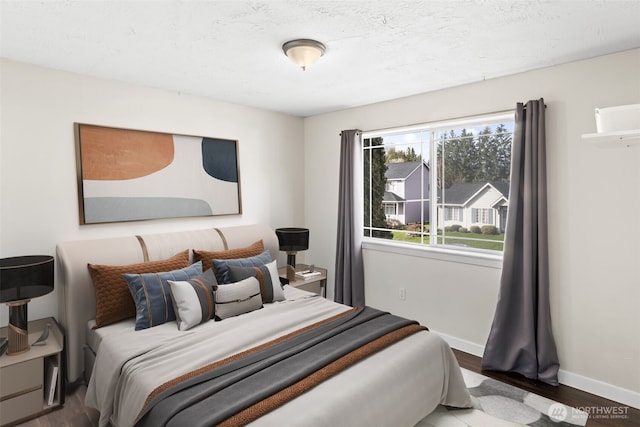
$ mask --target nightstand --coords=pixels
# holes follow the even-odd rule
[[[326,298],[327,273],[327,269],[319,267],[314,267],[314,270],[319,271],[321,274],[308,279],[297,278],[289,281],[289,285],[301,289],[319,294]],[[307,270],[310,266],[303,264],[296,264],[296,271],[300,271]],[[287,267],[283,267],[278,270],[280,276],[285,277],[287,276]]]
[[[28,326],[29,334],[29,343],[33,343],[42,333],[47,323],[50,324],[49,335],[44,345],[33,346],[26,352],[10,356],[5,353],[0,358],[0,426],[12,425],[43,414],[61,406],[64,402],[64,376],[62,370],[62,354],[64,343],[63,335],[57,322],[54,318],[46,318],[29,322]],[[7,327],[0,328],[0,336],[7,337]],[[48,402],[51,392],[51,404]],[[54,381],[53,388],[50,384]]]

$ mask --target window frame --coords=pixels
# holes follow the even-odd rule
[[[437,227],[430,227],[428,244],[423,243],[410,243],[362,235],[362,247],[365,249],[404,254],[448,261],[499,268],[502,266],[503,251],[499,251],[467,247],[461,248],[451,245],[436,243],[438,238]],[[430,133],[429,150],[429,159],[437,159],[437,146],[434,142],[434,135],[439,131],[445,131],[461,127],[468,127],[489,122],[498,122],[502,121],[513,123],[515,119],[515,110],[506,110],[497,112],[453,119],[378,130],[363,131],[362,140],[406,133],[426,131]],[[430,192],[428,197],[434,201],[430,203],[430,218],[434,218],[437,225],[438,211],[438,200]],[[432,184],[437,181],[437,167],[429,167],[429,186],[436,188]],[[364,161],[364,142],[362,148]]]
[[[444,221],[455,221],[464,222],[464,209],[460,206],[444,206]]]

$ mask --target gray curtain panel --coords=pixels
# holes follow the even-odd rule
[[[520,373],[528,378],[536,379],[552,385],[558,385],[557,375],[559,366],[555,342],[552,334],[549,295],[548,240],[546,162],[545,115],[544,99],[527,102],[526,107],[521,103],[517,103],[512,148],[511,178],[502,272],[498,300],[493,322],[482,360],[482,369]]]
[[[339,187],[338,220],[335,272],[335,301],[352,306],[364,306],[365,301],[364,288],[364,274],[361,245],[363,229],[362,169],[361,152],[361,132],[357,130],[346,130],[341,132],[341,145]]]

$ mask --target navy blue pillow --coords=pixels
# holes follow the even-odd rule
[[[134,301],[136,308],[136,317],[135,330],[139,330],[148,328],[162,324],[176,319],[168,280],[177,281],[185,281],[198,276],[202,274],[202,262],[197,262],[185,268],[168,272],[136,274],[124,274],[123,276],[128,286]]]
[[[261,266],[271,262],[270,252],[267,250],[258,255],[246,258],[228,259],[212,259],[216,277],[219,284],[227,284],[232,282],[229,271],[229,266],[242,267],[252,267]]]

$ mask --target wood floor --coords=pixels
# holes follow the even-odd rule
[[[556,387],[537,381],[531,380],[517,374],[490,372],[481,370],[480,358],[454,349],[456,357],[461,367],[539,395],[572,407],[580,408],[592,414],[587,421],[586,427],[609,427],[640,426],[640,410],[570,387],[562,385]],[[626,412],[627,418],[606,418],[607,411]]]
[[[577,389],[562,385],[555,387],[540,382],[527,379],[519,375],[482,371],[480,367],[480,358],[460,351],[453,350],[461,367],[484,375],[525,390],[565,404],[569,406],[581,408],[597,408],[592,411],[601,411],[599,415],[588,418],[587,427],[609,427],[640,426],[640,410],[629,407]],[[98,412],[83,405],[86,388],[83,384],[73,388],[68,387],[65,404],[63,408],[18,425],[22,427],[98,427]],[[618,418],[614,419],[603,416],[609,408],[622,408],[626,413],[626,418]]]

